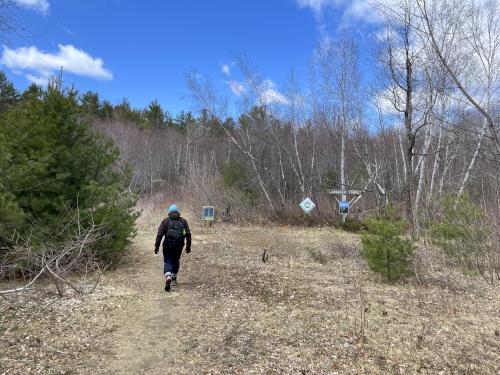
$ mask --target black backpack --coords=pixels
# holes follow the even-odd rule
[[[183,220],[179,219],[175,220],[169,218],[167,222],[167,231],[165,236],[165,240],[169,246],[183,246],[184,242],[185,233]]]

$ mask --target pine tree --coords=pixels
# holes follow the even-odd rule
[[[466,194],[458,197],[447,197],[443,200],[442,205],[441,214],[434,220],[429,223],[429,227],[433,242],[443,250],[447,256],[455,259],[462,266],[463,270],[467,272],[478,265],[478,260],[483,258],[488,252],[489,243],[494,229],[488,222],[486,215],[480,207],[474,204]]]
[[[202,127],[207,128],[209,125],[210,118],[208,110],[205,108],[201,110],[200,116],[198,120],[199,123]]]
[[[4,72],[0,70],[0,112],[5,111],[7,107],[15,103],[19,99],[19,95],[13,84],[8,80]]]
[[[115,163],[119,153],[110,140],[92,131],[81,111],[75,91],[63,91],[51,85],[45,92],[32,86],[24,93],[20,102],[8,108],[0,117],[0,145],[3,149],[1,159],[3,175],[0,202],[0,210],[13,212],[7,216],[15,219],[15,230],[26,238],[29,232],[32,245],[36,246],[49,239],[56,239],[58,233],[64,233],[73,228],[61,229],[66,224],[62,218],[72,211],[79,210],[82,226],[91,221],[101,225],[108,236],[98,244],[102,257],[112,260],[117,252],[124,249],[134,231],[135,216],[132,212],[134,198],[124,190],[128,179],[127,171],[117,170]],[[2,214],[0,221],[1,238],[9,238],[11,226]]]
[[[395,220],[388,218],[382,218],[380,219],[373,219],[366,222],[368,229],[362,236],[362,255],[366,260],[371,270],[384,276],[389,281],[396,280],[411,273],[411,266],[413,258],[414,248],[413,240],[403,238],[406,232],[407,227],[407,223],[402,220]]]
[[[180,127],[183,128],[185,127],[187,122],[186,113],[183,111],[182,111],[176,116],[175,120],[175,124]]]
[[[6,172],[11,162],[12,157],[8,149],[5,135],[0,133],[0,212],[0,252],[9,241],[16,229],[23,221],[23,213],[19,206],[17,205],[15,197],[8,189],[7,177]]]
[[[161,106],[157,100],[153,100],[148,106],[144,113],[146,121],[148,126],[156,129],[160,129],[164,128],[165,124],[165,115],[163,110]]]
[[[102,120],[108,121],[114,118],[114,109],[111,103],[107,100],[103,100],[103,101],[100,108],[99,117]]]
[[[83,113],[87,115],[91,118],[95,118],[99,116],[101,111],[101,105],[98,93],[89,91],[82,95],[81,100],[80,98]]]
[[[168,127],[173,127],[174,125],[174,120],[170,112],[169,111],[165,111],[165,125]]]
[[[128,100],[123,98],[122,102],[114,107],[114,113],[116,118],[121,121],[129,123],[140,124],[142,123],[141,111],[132,108]]]
[[[11,163],[12,155],[9,150],[8,143],[9,139],[0,130],[0,253],[5,245],[9,242],[10,234],[12,234],[17,226],[23,221],[23,215],[22,211],[15,202],[15,196],[9,191],[6,171]],[[19,100],[19,95],[13,84],[7,78],[4,72],[0,71],[0,113],[2,113]]]

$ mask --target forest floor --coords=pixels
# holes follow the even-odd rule
[[[192,226],[193,245],[191,254],[183,254],[178,286],[169,293],[163,291],[162,258],[153,254],[154,238],[161,216],[157,213],[143,217],[131,252],[122,267],[106,273],[97,291],[82,298],[69,292],[59,298],[47,287],[42,286],[23,294],[0,297],[0,374],[362,374],[430,374],[465,373],[500,374],[500,288],[490,286],[481,279],[466,278],[458,273],[438,268],[434,259],[423,257],[420,278],[397,284],[384,283],[370,272],[358,254],[359,236],[328,228],[262,227],[218,224],[206,229],[191,215],[186,215]],[[266,263],[261,260],[264,248],[269,257]]]

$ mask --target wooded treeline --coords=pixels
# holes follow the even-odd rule
[[[500,198],[499,92],[498,88],[500,31],[498,2],[401,0],[378,8],[385,25],[377,37],[376,64],[371,67],[373,80],[362,79],[356,41],[349,33],[320,42],[312,60],[308,87],[301,87],[292,71],[284,91],[280,94],[242,55],[235,58],[242,76],[237,104],[219,94],[210,80],[195,72],[187,74],[187,83],[193,99],[200,111],[197,116],[183,114],[175,121],[155,101],[145,110],[132,110],[123,103],[108,110],[109,104],[87,100],[96,95],[88,94],[81,99],[91,114],[101,113],[97,126],[113,137],[121,151],[121,160],[132,166],[133,176],[130,189],[142,193],[151,193],[164,190],[195,193],[199,204],[216,204],[220,211],[235,215],[277,217],[301,215],[297,204],[308,195],[319,205],[314,215],[326,218],[337,216],[337,204],[333,196],[327,194],[327,188],[354,188],[366,191],[353,206],[353,213],[360,215],[371,215],[387,204],[400,206],[415,232],[429,218],[439,212],[442,197],[467,195],[492,216],[497,217]]]
[[[356,39],[347,32],[322,40],[312,56],[306,87],[292,70],[282,91],[258,72],[244,55],[235,57],[242,79],[225,81],[234,91],[236,101],[223,97],[210,79],[192,71],[185,78],[196,111],[171,116],[155,99],[146,109],[133,108],[126,99],[114,106],[91,91],[83,94],[63,87],[61,76],[52,80],[46,89],[32,85],[21,93],[1,74],[0,83],[0,277],[21,274],[32,281],[45,273],[55,280],[59,292],[68,282],[64,276],[73,272],[96,270],[118,259],[134,232],[134,196],[160,193],[167,199],[178,197],[198,208],[208,204],[216,206],[219,218],[229,221],[274,221],[303,225],[338,220],[338,204],[328,189],[359,189],[364,193],[359,197],[345,196],[340,199],[352,199],[351,223],[360,226],[365,218],[382,216],[391,211],[391,220],[406,219],[392,231],[400,234],[408,222],[411,233],[416,236],[429,228],[444,249],[457,248],[459,261],[469,267],[471,254],[475,254],[475,268],[492,281],[500,263],[497,241],[500,227],[499,54],[500,41],[499,2],[466,0],[396,0],[378,3],[379,14],[385,25],[373,41],[377,47],[370,65],[360,59]],[[310,215],[303,214],[297,204],[309,196],[318,206]]]

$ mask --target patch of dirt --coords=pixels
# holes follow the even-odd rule
[[[356,374],[473,373],[494,374],[500,372],[500,290],[477,279],[456,278],[454,289],[438,283],[419,285],[414,281],[392,285],[383,283],[367,270],[356,249],[359,243],[357,236],[327,228],[243,227],[220,224],[208,229],[188,215],[193,233],[193,252],[182,256],[178,285],[170,294],[163,291],[162,258],[153,254],[154,236],[161,216],[155,215],[143,220],[133,249],[124,267],[108,273],[96,293],[83,298],[69,295],[65,297],[22,295],[1,300],[0,341],[0,374],[40,373],[45,374],[166,374]],[[267,262],[261,262],[264,249],[269,256]]]

